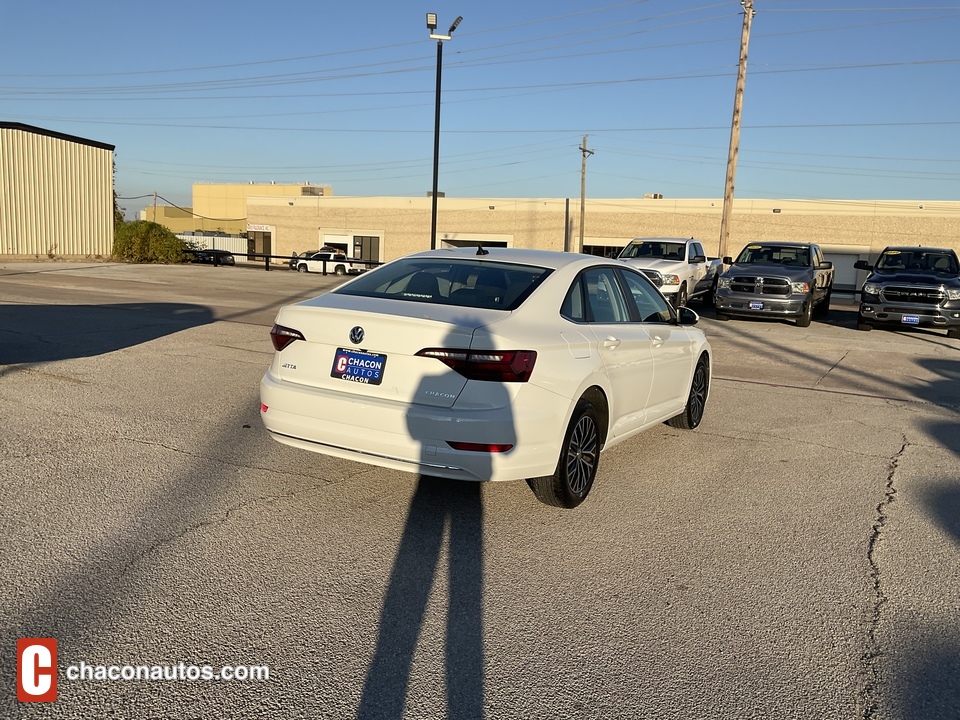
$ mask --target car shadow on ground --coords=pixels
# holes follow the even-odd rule
[[[49,362],[100,355],[140,344],[190,328],[211,323],[214,318],[211,309],[201,305],[173,303],[123,303],[106,305],[0,305],[0,365]]]

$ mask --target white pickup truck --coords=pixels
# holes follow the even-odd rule
[[[722,261],[718,258],[707,258],[701,242],[693,238],[635,238],[619,254],[618,259],[640,270],[657,285],[666,298],[676,307],[684,307],[691,298],[698,297],[708,304],[712,302],[717,277],[722,271]]]
[[[358,274],[366,271],[366,266],[354,263],[343,254],[338,252],[326,250],[305,253],[291,260],[291,268],[303,273],[308,272],[329,273],[331,272],[338,276],[346,274]]]

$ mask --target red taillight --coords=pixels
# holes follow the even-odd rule
[[[447,441],[447,444],[455,450],[479,452],[500,453],[509,451],[513,448],[513,444],[489,444],[461,442]]]
[[[304,336],[297,330],[275,324],[270,332],[271,338],[273,345],[277,351],[281,351],[292,342],[296,340],[305,340]]]
[[[537,355],[536,351],[522,350],[503,351],[493,350],[476,350],[433,348],[427,348],[420,351],[415,355],[438,359],[455,371],[470,380],[477,380],[503,382],[527,382],[533,371]]]

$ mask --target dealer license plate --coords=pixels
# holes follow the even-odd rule
[[[382,381],[387,356],[383,354],[372,353],[346,349],[338,348],[336,352],[331,373],[331,377],[364,384],[379,385]]]
[[[757,301],[751,301],[749,304],[749,309],[754,310],[762,310],[764,306],[763,302]]]
[[[903,315],[901,319],[902,323],[910,324],[919,325],[920,320],[919,316],[915,315]]]

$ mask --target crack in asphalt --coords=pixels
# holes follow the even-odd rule
[[[120,439],[139,444],[161,448],[193,458],[217,462],[240,469],[258,470],[274,474],[281,474],[285,476],[299,477],[311,480],[321,480],[321,478],[307,473],[289,470],[279,470],[274,468],[233,461],[229,459],[215,456],[195,453],[165,443],[120,435]]]
[[[873,458],[884,457],[880,454],[861,451],[847,447],[838,447],[814,442],[791,436],[783,436],[768,432],[759,432],[746,436],[741,436],[705,431],[701,428],[697,429],[697,434],[737,441],[747,442],[752,445],[757,443],[758,438],[766,438],[787,441],[793,444],[834,451],[855,456]],[[686,433],[682,432],[670,433],[671,437],[684,437]]]
[[[249,508],[273,505],[280,502],[313,492],[321,488],[342,482],[350,482],[372,469],[363,467],[353,473],[334,480],[326,480],[307,474],[233,462],[220,458],[193,453],[162,443],[123,436],[123,440],[166,449],[202,460],[210,460],[243,469],[259,470],[310,479],[314,482],[306,486],[291,489],[283,493],[265,494],[245,499],[212,515],[187,524],[176,531],[158,538],[145,548],[129,557],[119,572],[117,577],[124,577],[136,566],[145,559],[197,531],[227,523],[239,512]]]
[[[842,357],[827,370],[817,381],[813,387],[818,387],[823,380],[849,355],[850,351],[849,350],[844,353]]]
[[[880,564],[877,553],[888,518],[887,511],[890,505],[895,501],[897,493],[895,482],[900,463],[907,449],[911,444],[904,434],[902,444],[898,452],[890,459],[883,497],[877,506],[877,512],[868,543],[867,555],[875,598],[869,622],[867,649],[861,657],[862,672],[865,678],[864,685],[861,691],[862,715],[863,720],[873,720],[878,716],[879,708],[878,690],[880,685],[879,662],[883,655],[877,635],[883,607],[888,600],[882,585]]]

